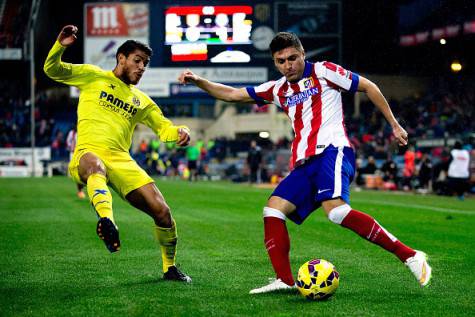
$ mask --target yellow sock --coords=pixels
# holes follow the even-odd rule
[[[110,219],[114,222],[112,206],[112,197],[108,187],[107,186],[107,181],[105,176],[101,174],[96,173],[89,176],[87,182],[87,190],[89,198],[98,216],[102,218],[106,217]]]
[[[177,233],[175,221],[172,219],[172,228],[162,228],[155,225],[155,230],[156,234],[160,247],[162,256],[163,272],[167,272],[169,267],[175,265],[176,248],[177,240]]]

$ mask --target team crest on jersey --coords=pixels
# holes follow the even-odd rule
[[[315,85],[314,84],[313,78],[309,77],[310,78],[306,78],[304,81],[304,87],[307,89],[311,88]]]
[[[134,95],[132,100],[134,105],[136,106],[140,106],[140,101],[138,97],[135,96]]]

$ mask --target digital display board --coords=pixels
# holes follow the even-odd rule
[[[170,49],[170,58],[171,62],[207,61],[213,63],[247,63],[251,61],[249,51],[252,47],[251,33],[253,8],[250,6],[240,5],[238,6],[192,6],[168,7],[165,11],[165,43]]]

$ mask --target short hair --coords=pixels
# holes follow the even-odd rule
[[[127,57],[133,52],[136,50],[139,50],[145,53],[149,57],[151,57],[153,53],[152,49],[146,44],[135,40],[127,40],[118,48],[116,54],[116,59],[118,63],[118,57],[121,52],[126,57]]]
[[[454,145],[454,149],[462,149],[462,142],[460,140],[456,140],[455,144]]]
[[[296,34],[289,32],[278,32],[274,37],[269,46],[270,48],[271,53],[273,56],[275,52],[279,51],[288,47],[293,47],[302,52],[304,51],[302,44],[300,40],[297,36]]]

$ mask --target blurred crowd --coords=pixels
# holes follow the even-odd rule
[[[24,43],[27,25],[29,18],[31,4],[31,0],[2,0],[3,9],[0,26],[0,48],[22,48]]]
[[[357,186],[381,189],[415,190],[422,193],[431,192],[446,194],[450,191],[447,174],[451,157],[450,153],[454,140],[460,140],[473,158],[475,122],[474,110],[475,98],[474,82],[470,80],[436,80],[428,93],[422,96],[414,96],[401,101],[390,101],[391,106],[413,141],[408,147],[400,148],[393,142],[392,131],[380,113],[369,102],[361,104],[361,115],[357,118],[349,116],[345,118],[348,135],[357,152],[358,175],[355,182]],[[288,171],[290,141],[285,139],[273,143],[268,139],[257,138],[253,143],[250,138],[239,140],[219,138],[212,140],[197,140],[186,149],[176,148],[171,144],[160,144],[158,140],[142,140],[134,156],[138,163],[151,174],[169,177],[181,177],[192,180],[196,179],[227,178],[237,182],[278,182]],[[71,111],[71,101],[66,97],[53,98],[41,92],[37,97],[35,105],[35,141],[37,146],[51,146],[53,160],[67,160],[68,156],[66,137],[75,121],[75,113]],[[30,102],[18,88],[22,84],[16,80],[0,81],[0,130],[0,147],[30,147]],[[246,107],[251,111],[267,111],[266,108]],[[442,144],[423,143],[431,140],[443,140]],[[449,144],[444,142],[452,140]]]

